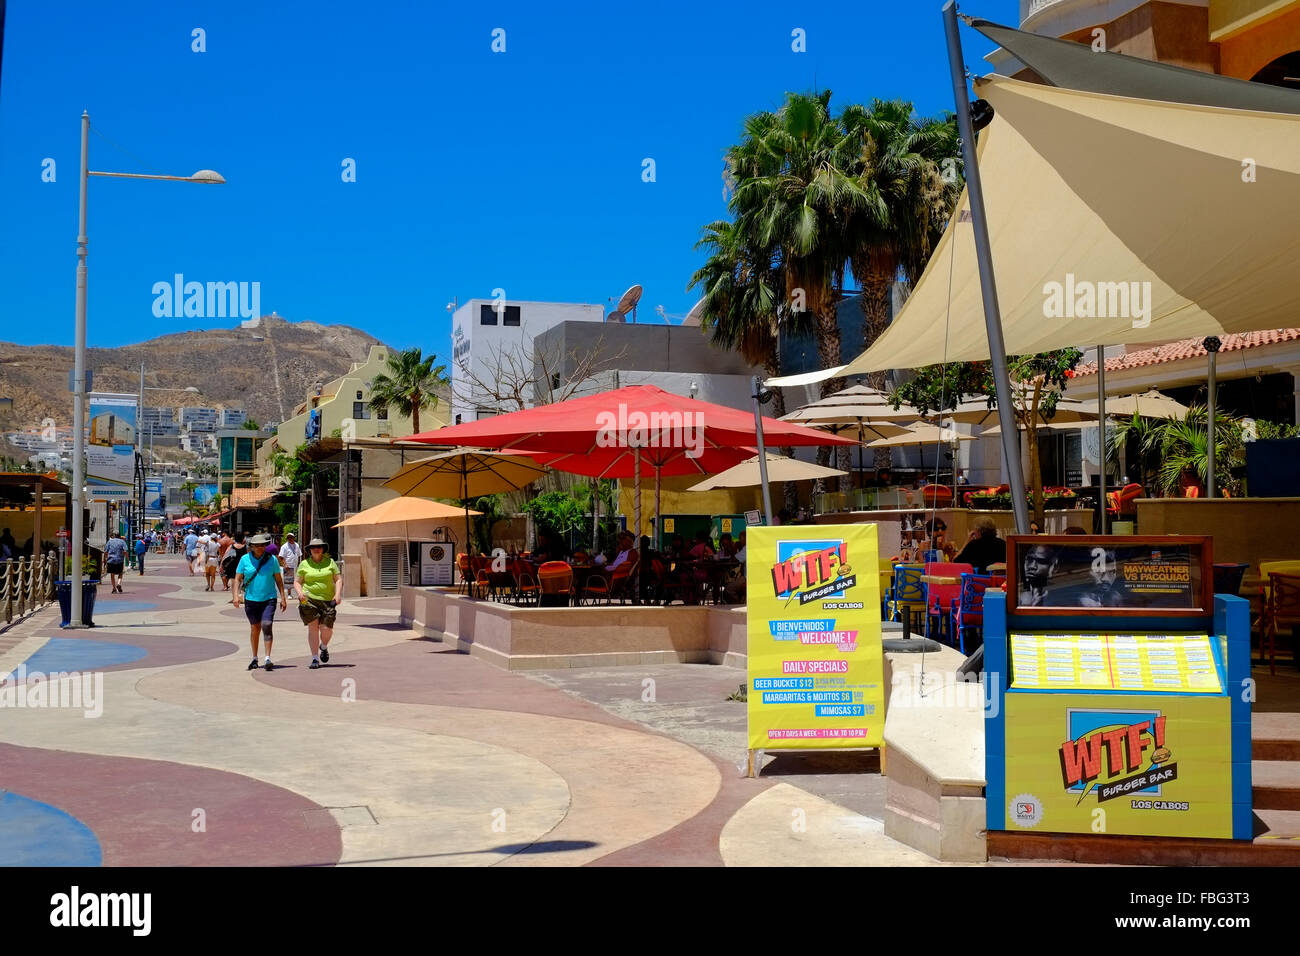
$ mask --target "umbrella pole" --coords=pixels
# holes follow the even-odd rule
[[[634,495],[635,499],[634,506],[634,540],[639,543],[641,531],[641,493],[640,470],[641,458],[638,444],[634,450]],[[639,602],[640,590],[639,582],[640,578],[640,564],[638,560],[634,574],[634,592]]]
[[[1202,342],[1208,353],[1207,386],[1207,454],[1206,477],[1206,498],[1215,498],[1216,486],[1215,466],[1216,460],[1216,445],[1215,424],[1217,400],[1217,354],[1221,347],[1221,339],[1211,335]]]
[[[1105,414],[1106,394],[1105,390],[1104,345],[1097,345],[1098,372],[1097,376],[1098,394],[1098,436],[1100,467],[1099,491],[1101,535],[1106,535],[1107,505],[1106,495],[1107,477],[1107,460]]]
[[[956,0],[948,0],[943,9],[952,82],[977,258],[992,372],[995,388],[1003,449],[1018,534],[1028,534],[1029,519],[1024,478],[1017,432],[1015,426],[1013,401],[982,191],[982,182],[976,156],[976,138],[971,117],[969,93],[959,32]]]

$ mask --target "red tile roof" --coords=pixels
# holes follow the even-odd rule
[[[1207,352],[1203,345],[1204,337],[1176,341],[1106,359],[1106,372],[1123,370],[1206,356]],[[1226,334],[1220,337],[1222,342],[1221,352],[1228,352],[1300,339],[1300,327],[1272,330]],[[1074,370],[1073,377],[1096,375],[1097,366],[1094,362],[1080,365]]]

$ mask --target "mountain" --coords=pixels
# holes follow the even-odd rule
[[[275,315],[262,318],[255,326],[174,333],[133,345],[87,349],[87,367],[94,370],[94,391],[138,393],[141,362],[145,365],[145,386],[176,390],[145,392],[145,406],[240,406],[260,424],[288,419],[316,382],[326,382],[348,371],[354,362],[365,361],[371,346],[383,343],[366,333],[350,326],[288,321]],[[72,406],[68,383],[74,357],[74,348],[61,346],[24,346],[0,342],[0,399],[11,398],[14,404],[5,424],[7,429],[35,426],[48,416],[62,426],[71,426]],[[182,391],[189,385],[198,389],[198,394]]]

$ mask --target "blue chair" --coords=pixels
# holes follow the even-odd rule
[[[960,594],[952,606],[949,634],[956,639],[958,648],[964,655],[966,630],[978,627],[982,632],[984,593],[990,587],[1005,586],[1006,580],[1005,576],[963,573]]]
[[[918,632],[922,631],[925,625],[922,619],[926,609],[926,588],[920,577],[925,573],[925,566],[921,564],[899,564],[894,567],[894,581],[889,602],[888,615],[891,621],[904,621],[903,614],[909,615],[909,622],[914,619],[917,625],[914,629]]]

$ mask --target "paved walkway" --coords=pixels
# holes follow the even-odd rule
[[[878,812],[883,783],[872,767],[788,764],[758,781],[741,778],[744,706],[724,699],[745,677],[731,668],[630,668],[615,677],[582,676],[511,674],[398,627],[396,598],[343,603],[328,665],[313,671],[294,603],[276,619],[275,671],[248,672],[247,624],[222,591],[208,593],[177,556],[151,556],[148,575],[127,574],[122,596],[100,591],[92,630],[60,631],[54,607],[11,629],[0,652],[0,674],[23,668],[27,706],[6,705],[0,730],[0,864],[61,863],[119,865],[261,864],[566,865],[933,864],[931,860],[882,836]],[[38,672],[85,673],[76,700],[52,683],[40,694]],[[661,708],[642,700],[644,678],[653,678]]]

